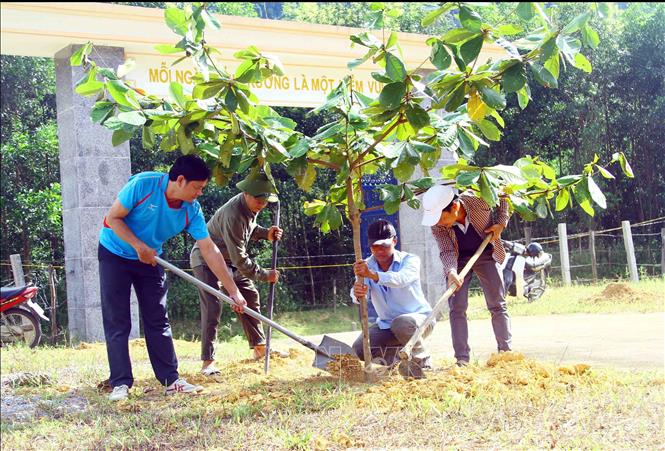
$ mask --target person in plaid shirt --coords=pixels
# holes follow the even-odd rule
[[[453,345],[457,366],[468,365],[470,358],[470,348],[468,344],[468,328],[466,312],[468,307],[468,291],[472,274],[476,273],[484,292],[487,306],[491,314],[493,328],[499,352],[511,350],[510,320],[507,309],[503,279],[500,266],[506,257],[500,237],[509,220],[508,203],[501,197],[497,218],[493,221],[493,212],[487,203],[469,191],[456,195],[451,186],[437,185],[430,188],[424,195],[422,201],[424,212],[421,224],[430,227],[438,246],[443,267],[443,274],[449,286],[457,285],[456,293],[449,298],[449,314]],[[458,274],[478,248],[488,233],[493,233],[493,237],[463,281]]]

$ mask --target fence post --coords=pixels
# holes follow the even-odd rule
[[[57,305],[56,298],[55,275],[55,271],[53,265],[49,264],[48,270],[49,276],[49,282],[51,302],[50,321],[51,319],[51,344],[55,346],[57,329],[56,306]]]
[[[530,243],[532,239],[532,228],[530,227],[524,227],[525,240],[525,244],[527,247]]]
[[[22,286],[26,284],[25,279],[24,273],[23,271],[21,258],[20,254],[10,254],[10,259],[14,281],[15,286]]]
[[[665,228],[661,228],[661,271],[664,276],[665,274]]]
[[[622,221],[622,226],[624,242],[629,270],[630,276],[630,280],[633,282],[639,282],[639,277],[637,269],[636,260],[630,225],[630,221]]]
[[[595,246],[595,231],[591,229],[589,231],[589,250],[591,258],[592,276],[594,283],[596,283],[598,278],[597,267],[596,255]]]
[[[336,309],[337,289],[336,279],[337,278],[333,278],[333,310],[335,313]]]
[[[567,236],[566,223],[558,223],[558,230],[560,253],[561,266],[562,274],[564,285],[568,286],[571,285],[571,278],[569,258]]]

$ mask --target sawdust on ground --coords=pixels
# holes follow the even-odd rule
[[[655,294],[650,293],[635,289],[626,283],[614,282],[607,285],[607,287],[599,294],[592,296],[587,300],[593,303],[614,302],[620,301],[623,302],[634,303],[649,302],[655,300]]]

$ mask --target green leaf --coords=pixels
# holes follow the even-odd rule
[[[610,4],[606,3],[602,2],[604,3],[598,3],[598,11],[601,17],[603,18],[607,18],[609,17],[611,13],[611,9]]]
[[[476,59],[479,54],[482,47],[484,39],[482,34],[466,42],[460,47],[460,55],[463,61],[467,64]]]
[[[555,206],[556,211],[560,211],[566,208],[570,200],[570,195],[569,190],[565,188],[560,190],[557,196],[556,201],[556,208]]]
[[[237,108],[238,104],[237,96],[235,94],[233,90],[234,89],[228,89],[228,90],[225,97],[224,102],[228,110],[232,112],[235,112]]]
[[[522,27],[510,24],[506,24],[498,27],[493,31],[498,34],[504,36],[510,36],[518,34],[524,31]]]
[[[517,91],[518,101],[519,106],[522,110],[525,109],[529,102],[530,98],[530,91],[529,86],[525,84],[522,88]]]
[[[497,109],[502,109],[506,107],[506,100],[504,96],[499,92],[487,86],[483,86],[480,90],[481,98],[486,104],[492,108]]]
[[[155,134],[153,130],[148,126],[144,126],[142,129],[142,145],[144,149],[149,150],[154,149],[155,143]]]
[[[592,65],[584,55],[580,53],[575,54],[574,62],[574,66],[577,68],[582,70],[587,73],[591,73],[592,71]]]
[[[595,165],[596,167],[599,171],[602,176],[606,179],[613,179],[615,178],[608,170],[601,166],[597,165]]]
[[[76,87],[75,92],[83,96],[89,96],[101,92],[105,86],[103,82],[100,82],[96,80],[91,80]]]
[[[573,188],[575,198],[580,205],[583,210],[588,214],[593,217],[595,212],[591,204],[591,196],[589,192],[588,182],[588,178],[585,178]]]
[[[93,123],[101,123],[109,116],[113,109],[114,105],[112,102],[104,101],[96,102],[92,109],[91,114],[91,119]]]
[[[406,87],[405,83],[401,82],[396,82],[385,85],[380,94],[379,99],[380,104],[384,106],[388,109],[393,109],[398,108],[403,98],[406,93]]]
[[[406,110],[406,116],[408,121],[414,129],[418,130],[430,124],[430,119],[428,114],[421,106],[417,104],[409,103]]]
[[[625,156],[623,152],[622,152],[618,154],[619,156],[619,161],[622,169],[625,175],[630,178],[634,178],[634,174],[630,165]]]
[[[558,48],[556,54],[547,60],[545,62],[543,66],[552,74],[554,78],[558,80],[559,76],[560,68],[560,61]]]
[[[444,109],[447,111],[452,112],[456,110],[463,103],[465,96],[465,83],[460,83],[458,87],[450,94],[445,104]]]
[[[457,136],[459,144],[459,147],[463,154],[467,159],[472,159],[477,148],[477,143],[468,135],[466,131],[459,127],[457,131]]]
[[[215,80],[196,84],[193,89],[192,97],[196,99],[207,99],[213,97],[220,91],[227,86],[226,82],[219,80]]]
[[[499,201],[498,194],[496,188],[489,181],[486,174],[483,172],[481,172],[479,180],[479,185],[481,192],[481,198],[491,207],[497,205]]]
[[[126,85],[122,82],[118,80],[109,80],[106,84],[106,88],[111,96],[118,104],[129,107],[133,109],[135,105],[131,101],[127,99],[127,95],[128,89]]]
[[[571,56],[579,52],[581,47],[581,43],[580,40],[572,37],[571,36],[559,35],[556,40],[556,44],[561,51]]]
[[[129,73],[135,68],[136,64],[136,60],[132,58],[128,58],[122,65],[118,66],[118,70],[117,68],[116,74],[118,78],[122,78],[123,77]]]
[[[591,16],[589,12],[584,13],[579,15],[570,21],[561,31],[562,34],[570,34],[574,33],[586,25]]]
[[[529,21],[533,18],[535,14],[534,9],[532,3],[528,2],[520,2],[516,10],[517,14],[521,19],[525,21]]]
[[[463,42],[474,36],[475,36],[479,33],[473,32],[462,28],[458,28],[450,31],[446,33],[441,37],[441,41],[448,44],[455,44]]]
[[[478,13],[464,6],[461,6],[459,12],[459,20],[463,27],[471,31],[476,32],[480,31],[482,23],[481,17],[478,14]]]
[[[391,33],[388,40],[386,44],[386,48],[388,48],[388,49],[396,45],[398,40],[398,36],[397,33],[393,32],[391,32]]]
[[[168,7],[165,11],[165,20],[167,25],[172,31],[181,36],[185,37],[189,31],[189,27],[187,19],[184,11],[176,7]]]
[[[597,32],[594,30],[587,24],[582,29],[582,39],[585,44],[590,47],[594,49],[597,47],[600,41],[600,38]]]
[[[312,165],[307,164],[305,171],[301,174],[295,176],[296,183],[297,183],[299,188],[306,192],[310,191],[316,179],[317,173],[316,168]]]
[[[532,63],[531,68],[535,79],[542,85],[547,88],[558,88],[558,82],[556,78],[546,69],[538,63]]]
[[[112,145],[115,147],[127,141],[133,136],[133,132],[129,132],[124,129],[118,129],[113,132],[112,137]]]
[[[181,84],[176,82],[171,82],[169,86],[169,92],[177,104],[184,110],[186,110],[186,100],[183,93],[183,88]]]
[[[324,201],[316,199],[312,200],[314,201],[309,202],[305,202],[303,206],[305,215],[309,216],[313,216],[319,214],[327,204]]]
[[[385,56],[386,66],[386,73],[389,78],[394,81],[402,81],[406,78],[407,72],[404,63],[396,56],[389,52],[386,52]]]
[[[435,67],[440,70],[445,70],[451,65],[452,59],[449,53],[446,48],[441,41],[437,41],[433,43],[430,60]]]
[[[486,119],[483,119],[475,123],[480,129],[484,136],[488,139],[492,141],[499,141],[501,136],[501,131],[490,121]]]
[[[548,209],[546,199],[541,197],[537,199],[536,211],[536,215],[540,218],[543,219],[547,217],[548,213]]]
[[[117,119],[127,124],[138,126],[143,125],[146,121],[145,116],[139,111],[132,111],[128,112],[125,112],[118,114]]]
[[[476,183],[480,177],[481,173],[478,169],[475,171],[463,171],[458,174],[456,178],[457,184],[463,187],[467,187],[472,185]]]
[[[92,43],[88,42],[71,55],[70,60],[70,66],[81,66],[83,59],[89,55],[91,51],[92,47]]]
[[[524,68],[521,62],[512,66],[505,71],[503,78],[503,88],[504,92],[509,93],[518,91],[525,85],[526,81],[526,77],[524,72]]]
[[[607,208],[606,198],[602,191],[595,182],[590,175],[588,178],[588,187],[590,195],[594,202],[602,208],[605,209]]]
[[[452,2],[437,9],[433,10],[426,14],[424,18],[421,20],[421,24],[423,27],[427,27],[436,21],[441,15],[445,13],[451,9],[455,6]]]

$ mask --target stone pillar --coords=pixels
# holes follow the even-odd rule
[[[421,280],[423,291],[429,303],[433,306],[446,289],[446,283],[443,277],[443,270],[439,255],[438,247],[429,227],[421,225],[422,215],[422,209],[414,210],[405,203],[401,203],[399,211],[401,250],[418,255],[421,259]],[[430,170],[431,177],[436,178],[440,177],[440,169],[445,166],[456,163],[456,159],[453,153],[448,151],[443,151],[435,169]],[[412,179],[417,179],[424,176],[418,167]],[[422,201],[422,195],[418,196]]]
[[[129,142],[113,147],[111,143],[111,131],[91,122],[90,112],[96,100],[83,97],[74,92],[75,84],[83,75],[82,67],[71,67],[69,63],[70,55],[81,46],[70,45],[55,54],[57,115],[60,152],[60,168],[62,195],[68,316],[70,337],[74,340],[103,341],[104,337],[101,309],[97,254],[98,238],[104,215],[112,204],[117,194],[127,181],[131,172]],[[124,49],[112,47],[95,47],[91,56],[101,67],[116,67],[125,61]],[[135,298],[132,302],[132,338],[139,337],[138,308]]]

